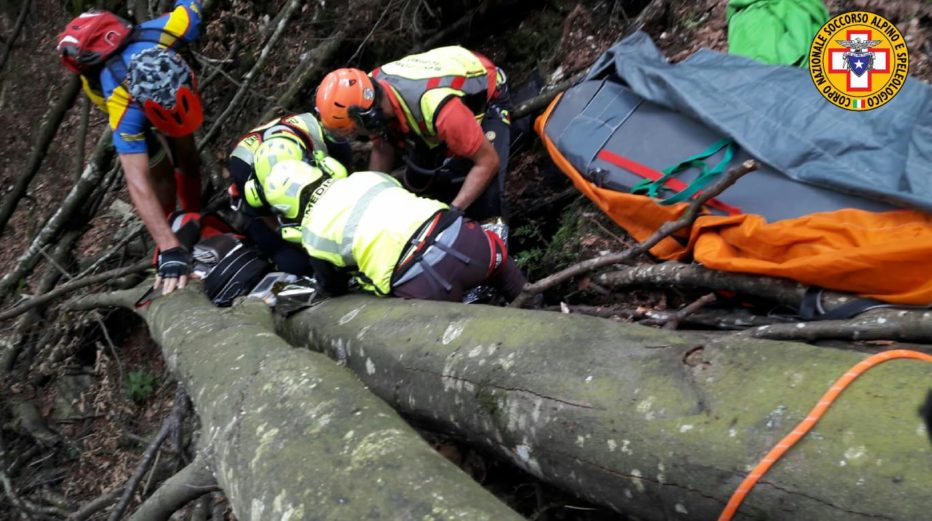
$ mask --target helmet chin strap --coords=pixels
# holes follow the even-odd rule
[[[376,134],[383,139],[387,137],[388,125],[388,119],[382,109],[381,105],[384,95],[382,87],[374,80],[373,85],[375,93],[373,103],[368,109],[363,110],[357,106],[352,106],[348,108],[348,113],[352,120],[360,127],[372,134]]]

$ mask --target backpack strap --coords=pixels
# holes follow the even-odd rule
[[[644,179],[635,186],[655,183],[659,184],[664,174],[649,167],[606,149],[602,149],[597,155],[597,158],[639,176]],[[584,177],[598,187],[618,191],[627,191],[627,186],[623,190],[619,190],[620,186],[608,180],[609,172],[599,169],[592,169]],[[711,198],[705,205],[730,215],[737,215],[743,213],[740,208],[730,205],[716,198]],[[669,177],[662,184],[671,189],[679,191],[686,190],[689,185],[674,177]]]
[[[660,204],[667,205],[687,201],[694,195],[708,185],[719,175],[724,172],[728,164],[734,157],[737,147],[734,141],[729,138],[724,138],[717,141],[703,151],[688,158],[677,164],[663,170],[663,176],[656,180],[644,180],[632,187],[631,192],[637,194],[646,194],[653,198],[661,199],[660,192],[665,182],[677,174],[691,168],[700,168],[700,175],[684,189],[669,197],[661,200]],[[710,169],[704,160],[723,149],[725,150],[723,158]]]
[[[168,31],[158,28],[141,28],[137,26],[116,51],[106,61],[104,66],[111,74],[117,84],[122,84],[128,91],[128,87],[125,83],[128,76],[127,71],[127,65],[121,56],[124,49],[132,43],[141,42],[149,42],[164,45],[162,41],[162,36],[167,35],[174,39],[167,47],[172,48],[180,40],[178,36]]]

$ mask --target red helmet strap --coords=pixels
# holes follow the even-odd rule
[[[188,85],[182,85],[176,93],[176,102],[174,108],[168,109],[151,100],[146,100],[142,107],[147,118],[158,130],[171,137],[179,137],[192,134],[203,122],[203,108],[199,97]]]

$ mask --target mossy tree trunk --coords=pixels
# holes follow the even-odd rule
[[[643,519],[714,519],[750,468],[805,416],[833,381],[866,355],[796,343],[656,330],[590,317],[498,308],[346,296],[328,301],[279,323],[279,332],[293,343],[317,347],[355,371],[372,391],[406,414],[434,421],[438,426],[500,453],[536,476],[598,503]],[[811,433],[774,466],[747,498],[736,519],[924,519],[932,503],[932,451],[917,411],[932,380],[932,363],[894,360],[874,368],[848,388]]]
[[[430,447],[389,406],[369,392],[352,373],[319,353],[293,348],[274,333],[270,312],[264,304],[254,302],[227,309],[216,309],[195,287],[156,300],[141,312],[175,375],[187,390],[201,423],[199,456],[210,466],[239,520],[345,520],[349,519],[516,520],[521,518]],[[114,305],[131,307],[139,290],[83,299],[75,307]]]

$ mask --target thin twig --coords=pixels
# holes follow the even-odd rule
[[[388,12],[392,11],[391,6],[384,9],[381,14],[372,27],[369,32],[364,38],[353,54],[345,63],[353,63],[356,57],[361,53],[364,48],[366,44],[373,35],[380,25],[382,21]]]
[[[102,510],[117,500],[121,495],[123,491],[123,486],[112,490],[104,494],[85,504],[67,518],[67,521],[84,521],[94,514]]]
[[[117,365],[119,377],[119,381],[122,386],[126,381],[122,362],[117,352],[116,347],[109,334],[108,330],[102,320],[98,317],[96,312],[94,312],[95,318],[100,328],[112,355]]]
[[[287,111],[292,104],[299,96],[303,96],[307,91],[305,87],[314,75],[319,73],[322,65],[329,60],[331,56],[335,55],[345,38],[347,33],[346,29],[341,27],[319,45],[305,55],[289,76],[282,92],[274,103],[264,111],[259,121],[268,121],[281,109]],[[354,4],[350,4],[350,11],[354,8]]]
[[[625,240],[621,237],[611,231],[601,223],[594,217],[589,217],[589,220],[604,232],[612,237],[622,246],[626,246],[627,244]]]
[[[11,35],[7,41],[2,54],[0,57],[0,71],[2,71],[25,22],[26,17],[32,6],[32,0],[27,0],[22,3],[20,11]]]
[[[128,232],[127,235],[103,255],[97,259],[89,266],[73,278],[78,279],[86,276],[91,272],[118,252],[144,230],[144,224],[138,220]]]
[[[533,295],[552,288],[561,283],[574,277],[608,265],[621,263],[636,256],[647,252],[664,239],[680,230],[690,226],[697,216],[700,210],[707,201],[718,195],[744,175],[757,169],[760,165],[754,160],[748,160],[740,165],[730,169],[705,190],[696,198],[692,200],[686,210],[679,219],[665,223],[646,240],[619,253],[615,253],[587,260],[570,266],[535,283],[526,285],[523,291],[509,306],[514,307],[520,307],[527,303]]]
[[[140,462],[123,491],[120,501],[110,514],[107,521],[115,521],[119,520],[127,508],[135,490],[146,473],[149,465],[161,444],[171,431],[175,423],[181,421],[187,406],[187,396],[183,388],[179,385],[177,389],[172,409],[164,421],[158,433],[146,449]]]
[[[0,320],[4,320],[18,315],[34,307],[48,302],[54,299],[78,289],[130,274],[142,272],[152,267],[150,259],[143,259],[132,265],[114,269],[81,279],[77,279],[62,285],[47,293],[38,295],[7,310],[0,313]]]
[[[21,499],[18,496],[13,488],[10,480],[6,473],[0,470],[0,482],[2,485],[5,493],[10,502],[19,509],[23,516],[30,520],[34,519],[28,509]]]
[[[44,246],[39,249],[40,254],[50,263],[50,265],[59,271],[59,273],[69,280],[73,280],[74,277],[63,267],[56,261],[54,257],[47,252]]]
[[[413,52],[420,52],[435,47],[440,41],[455,33],[462,34],[462,29],[471,24],[478,9],[479,8],[473,8],[457,21],[436,33],[415,48]]]
[[[663,324],[662,329],[669,330],[676,330],[678,327],[680,322],[706,305],[716,300],[716,297],[714,293],[708,293],[677,311],[672,315],[668,321]]]
[[[277,44],[293,14],[297,11],[303,0],[289,0],[282,12],[282,17],[267,44],[263,48],[257,61],[244,77],[242,83],[231,101],[225,110],[213,123],[211,127],[198,144],[198,150],[202,149],[213,140],[226,121],[239,107],[240,103],[248,92],[250,86],[265,64],[271,53],[271,49]]]

